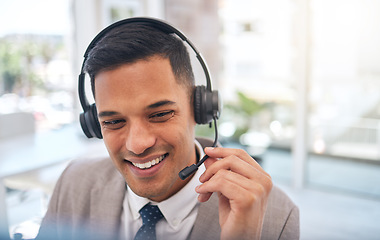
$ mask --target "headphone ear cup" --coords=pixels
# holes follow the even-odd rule
[[[219,95],[218,91],[211,91],[213,92],[207,91],[207,90],[205,86],[196,86],[196,87],[194,91],[194,117],[197,124],[206,124],[210,123],[213,119],[215,116],[218,120],[222,107],[222,104]]]
[[[196,86],[195,90],[194,91],[194,100],[193,104],[194,108],[194,117],[197,124],[202,124],[201,117],[201,98],[202,86]]]
[[[83,131],[88,138],[92,138],[95,137],[101,139],[102,139],[100,124],[98,120],[97,113],[96,105],[92,103],[89,107],[85,112],[80,114],[80,123]]]
[[[206,87],[202,85],[203,86],[196,86],[194,93],[194,117],[197,124],[205,124],[209,123],[212,119],[212,116],[208,118],[207,101],[207,94]]]

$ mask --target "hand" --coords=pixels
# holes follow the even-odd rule
[[[213,192],[218,193],[219,201],[219,223],[221,227],[221,239],[260,239],[263,222],[267,204],[267,200],[272,187],[272,182],[271,178],[248,153],[239,149],[217,148],[206,148],[205,153],[210,157],[205,161],[206,171],[199,177],[202,184],[196,188],[196,192],[200,194],[198,198],[199,202],[205,202],[210,198]]]

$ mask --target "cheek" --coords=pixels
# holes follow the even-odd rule
[[[187,115],[180,126],[177,130],[175,134],[175,141],[181,144],[183,148],[192,148],[193,144],[194,146],[195,129],[195,125],[196,125],[195,121],[192,117],[192,115]]]
[[[191,141],[193,142],[195,132],[195,128],[196,124],[194,117],[194,113],[192,105],[188,104],[187,103],[186,116],[186,123],[184,127],[186,128],[186,133],[190,140]]]
[[[191,147],[194,143],[194,132],[195,122],[187,116],[182,115],[182,116],[177,118],[175,124],[174,122],[158,129],[157,133],[158,141],[162,140],[162,141],[171,145],[180,150],[181,154],[184,154],[183,151],[188,151],[187,149]]]
[[[106,133],[107,134],[103,134],[103,140],[106,147],[110,156],[116,156],[121,151],[124,144],[122,139],[120,136],[116,136],[116,134],[112,134]]]

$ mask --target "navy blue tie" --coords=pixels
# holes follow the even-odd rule
[[[146,204],[139,212],[142,218],[143,224],[140,228],[136,234],[134,240],[155,240],[156,238],[156,234],[155,227],[157,222],[164,217],[158,207],[154,205]]]

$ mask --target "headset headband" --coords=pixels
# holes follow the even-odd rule
[[[139,17],[135,18],[130,18],[116,22],[105,28],[100,33],[96,35],[87,48],[85,52],[80,74],[79,73],[78,87],[79,99],[84,112],[80,114],[80,121],[82,129],[87,137],[91,138],[92,137],[102,138],[101,128],[97,116],[96,104],[92,104],[90,105],[86,97],[85,90],[85,76],[84,67],[90,51],[97,45],[99,41],[113,29],[123,25],[138,23],[145,24],[146,26],[150,26],[161,31],[166,34],[174,34],[176,35],[190,46],[194,52],[205,74],[207,85],[205,86],[195,86],[194,93],[194,99],[193,103],[194,107],[194,116],[196,124],[206,124],[214,120],[216,125],[216,119],[219,118],[222,103],[221,103],[218,91],[212,91],[211,84],[211,79],[207,65],[204,59],[191,42],[187,39],[185,35],[175,28],[167,23],[161,20],[150,18]]]
[[[192,48],[195,53],[197,58],[201,65],[205,75],[207,84],[206,87],[207,91],[212,92],[211,78],[208,67],[205,60],[200,53],[186,36],[180,31],[174,27],[167,23],[162,20],[157,19],[153,18],[143,17],[135,17],[118,21],[112,24],[105,28],[100,32],[96,35],[87,48],[84,54],[84,58],[81,69],[81,72],[79,76],[79,86],[78,88],[79,92],[79,96],[81,105],[84,110],[88,109],[90,105],[85,95],[85,81],[85,77],[84,66],[87,59],[88,55],[92,48],[94,48],[98,41],[102,38],[109,32],[113,29],[119,26],[127,24],[136,23],[145,23],[150,25],[168,34],[175,34],[188,44]]]

